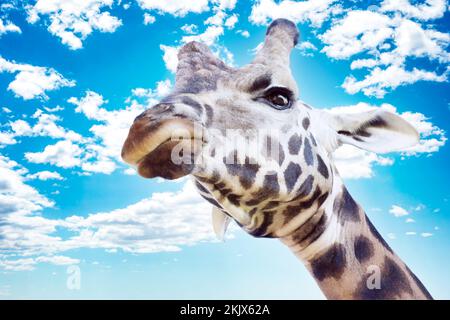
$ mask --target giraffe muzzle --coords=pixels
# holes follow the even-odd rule
[[[131,165],[136,167],[139,175],[148,178],[161,177],[167,179],[176,179],[191,173],[194,168],[196,156],[198,155],[204,141],[199,133],[195,129],[195,124],[187,119],[173,118],[168,118],[157,122],[151,121],[147,118],[143,117],[138,117],[135,121],[130,129],[128,136],[122,148],[122,157],[124,161]]]

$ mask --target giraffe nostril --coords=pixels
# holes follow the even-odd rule
[[[172,104],[161,103],[149,108],[143,112],[135,118],[135,122],[143,119],[152,120],[156,120],[158,115],[159,116],[165,113],[167,113],[173,111],[174,107]]]
[[[147,110],[151,113],[149,114],[158,114],[166,112],[173,110],[173,106],[172,104],[160,103],[162,104],[158,104]]]

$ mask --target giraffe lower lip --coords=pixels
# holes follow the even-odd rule
[[[195,139],[182,139],[177,141],[169,140],[161,143],[152,151],[146,155],[137,162],[137,171],[142,177],[149,178],[160,177],[171,180],[190,174],[194,168],[195,160],[200,148],[202,141]],[[180,152],[187,153],[180,156]]]

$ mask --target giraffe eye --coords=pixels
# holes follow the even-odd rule
[[[278,110],[284,110],[290,108],[292,104],[292,92],[285,88],[272,87],[264,94],[263,99],[263,100],[272,107]]]
[[[282,94],[277,94],[275,95],[271,95],[269,98],[269,100],[272,104],[283,107],[288,105],[289,104],[289,100],[288,97],[287,97]]]

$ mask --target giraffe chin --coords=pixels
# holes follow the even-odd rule
[[[139,175],[145,178],[150,178],[161,177],[165,179],[171,180],[180,178],[189,174],[194,170],[196,157],[199,153],[202,142],[194,139],[183,139],[175,141],[170,140],[162,143],[153,150],[137,162],[137,170]]]

